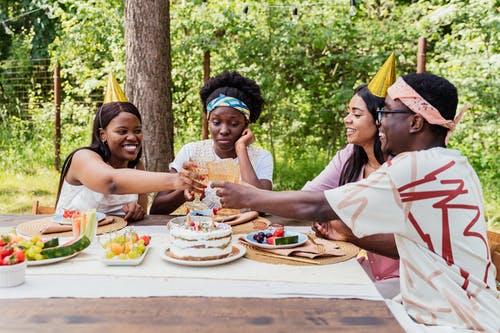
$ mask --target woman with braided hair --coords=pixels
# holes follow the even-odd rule
[[[63,165],[60,177],[56,205],[56,212],[61,215],[64,209],[85,211],[90,208],[94,208],[99,212],[111,215],[122,215],[126,221],[135,221],[144,218],[147,206],[147,193],[170,189],[189,189],[189,191],[202,192],[203,185],[199,182],[199,175],[193,170],[196,166],[192,163],[187,163],[178,169],[182,171],[178,174],[145,171],[141,160],[143,135],[141,115],[138,110],[133,104],[129,103],[114,76],[110,72],[106,94],[103,104],[96,113],[94,120],[91,145],[74,150],[66,159]]]

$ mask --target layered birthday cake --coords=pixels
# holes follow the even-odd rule
[[[171,242],[170,253],[173,257],[184,260],[192,260],[196,261],[207,260],[212,260],[224,258],[230,255],[232,251],[231,239],[232,233],[231,227],[227,224],[214,222],[212,218],[200,216],[191,216],[187,215],[185,223],[172,225],[170,229],[170,238]]]

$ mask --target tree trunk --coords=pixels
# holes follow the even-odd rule
[[[418,41],[417,62],[417,73],[424,73],[426,70],[426,38],[424,37],[419,37]]]
[[[204,65],[203,84],[207,83],[210,78],[210,52],[211,51],[207,50],[204,53]],[[203,113],[202,118],[202,139],[204,140],[208,139],[209,134],[207,116],[206,118],[206,113]]]
[[[126,62],[126,96],[141,112],[144,137],[143,148],[146,169],[152,171],[167,171],[169,162],[173,159],[174,154],[173,147],[173,118],[172,111],[170,37],[169,1],[159,0],[140,1],[136,0],[125,0],[125,40]]]

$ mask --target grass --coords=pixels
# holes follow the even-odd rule
[[[10,171],[0,171],[0,214],[30,214],[32,206],[34,200],[39,200],[40,204],[46,206],[51,206],[55,205],[55,201],[59,176],[59,172],[44,169],[40,169],[36,174],[32,174],[18,173]]]

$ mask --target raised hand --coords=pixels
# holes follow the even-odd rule
[[[229,182],[215,182],[210,185],[214,188],[217,188],[216,193],[220,200],[222,207],[227,208],[250,208],[245,206],[245,203],[247,203],[247,199],[251,194],[252,188],[244,185],[236,184]]]
[[[196,199],[202,200],[205,198],[205,190],[202,192],[198,199],[196,198],[195,193],[194,191],[188,190],[190,189],[185,189],[184,192],[184,197],[186,201],[192,201]],[[200,193],[198,192],[196,192],[196,193]]]
[[[184,197],[186,201],[193,201],[195,198],[194,192],[188,189],[184,189]]]
[[[246,128],[242,133],[241,137],[236,141],[235,146],[237,149],[239,145],[246,148],[246,147],[251,144],[255,141],[255,137],[253,132],[252,132],[250,128]]]
[[[207,187],[202,182],[202,176],[198,172],[197,165],[193,162],[189,161],[184,163],[182,168],[179,173],[175,174],[179,177],[178,184],[178,189],[185,189],[185,196],[187,192],[188,198],[195,193],[204,193],[204,189]]]

